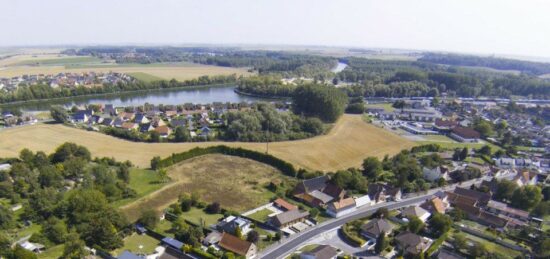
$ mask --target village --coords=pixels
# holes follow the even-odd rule
[[[73,87],[84,86],[86,87],[101,86],[105,84],[115,85],[118,83],[132,82],[136,80],[127,74],[115,72],[97,72],[91,71],[89,72],[84,72],[78,73],[74,72],[70,72],[54,74],[34,74],[11,77],[12,78],[0,77],[0,91],[11,92],[17,90],[20,85],[27,85],[27,86],[43,84],[55,89],[59,87]]]

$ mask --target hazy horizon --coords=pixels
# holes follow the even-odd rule
[[[169,0],[154,1],[134,0],[107,1],[101,0],[85,3],[80,1],[58,0],[49,1],[24,0],[0,2],[0,8],[8,15],[0,16],[4,34],[0,39],[0,47],[91,45],[226,45],[353,47],[372,49],[391,49],[454,52],[467,54],[550,58],[550,35],[544,33],[550,26],[550,2],[541,0],[522,1],[500,0],[475,1],[471,0],[370,1],[331,1],[313,0],[293,1],[288,0],[272,1],[206,1],[202,2]]]

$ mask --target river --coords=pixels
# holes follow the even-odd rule
[[[156,105],[160,104],[175,105],[187,103],[204,104],[216,102],[226,102],[237,103],[242,102],[269,101],[270,99],[241,95],[234,92],[235,85],[225,85],[227,86],[197,87],[191,87],[175,89],[163,89],[138,92],[109,94],[111,95],[91,96],[75,97],[52,100],[3,105],[2,107],[5,111],[11,108],[17,108],[23,111],[38,111],[49,110],[50,105],[63,105],[67,107],[72,107],[73,105],[96,104],[112,104],[119,107],[126,106],[138,106],[147,103]]]

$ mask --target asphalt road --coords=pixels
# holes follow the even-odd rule
[[[384,207],[390,210],[406,207],[423,201],[438,191],[453,189],[457,185],[444,188],[440,188],[429,190],[427,193],[414,197],[402,199],[401,201],[383,203],[372,206],[364,206],[351,213],[338,218],[326,221],[318,225],[284,239],[263,251],[259,256],[259,258],[273,259],[278,258],[282,258],[295,250],[308,240],[322,233],[339,227],[350,221],[366,217],[374,213],[378,209]],[[475,179],[461,184],[462,187],[467,186],[480,181],[483,179]]]

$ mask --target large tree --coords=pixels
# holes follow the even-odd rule
[[[69,116],[65,108],[61,106],[57,105],[51,106],[50,113],[52,117],[56,122],[63,123],[67,122],[69,120]]]
[[[303,115],[317,117],[326,122],[335,122],[343,113],[347,103],[347,97],[344,92],[334,87],[330,86],[314,84],[301,85],[294,91],[293,100],[293,108],[296,114],[305,114]]]
[[[513,194],[511,200],[512,206],[520,209],[529,210],[536,206],[542,199],[541,189],[537,186],[523,186],[523,187],[516,189]]]

